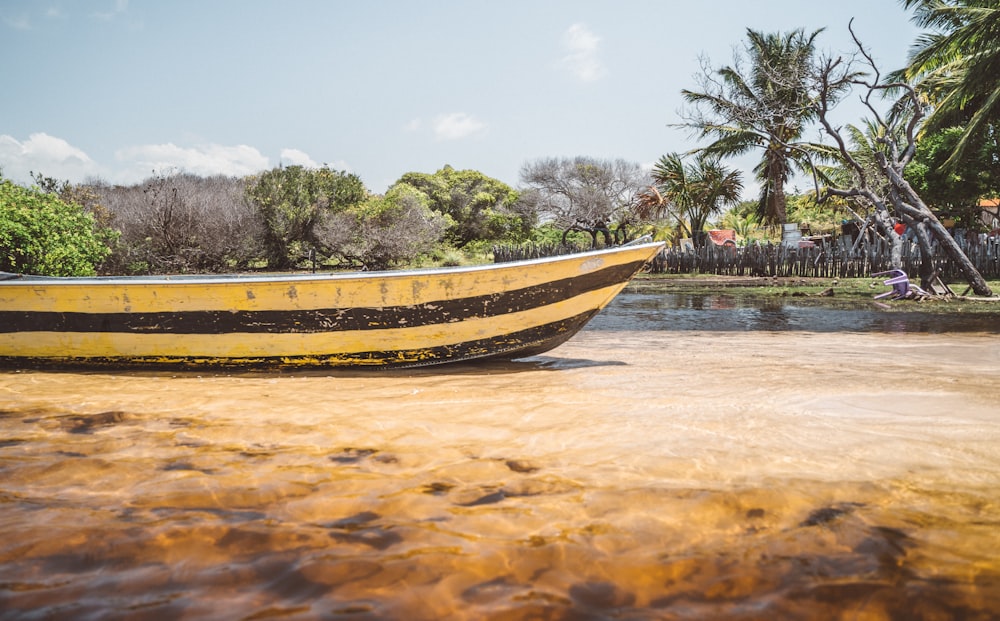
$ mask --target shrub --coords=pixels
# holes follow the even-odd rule
[[[262,230],[262,247],[270,268],[283,269],[293,266],[305,247],[317,242],[315,228],[323,220],[363,201],[368,196],[363,184],[357,175],[328,168],[310,169],[300,166],[279,167],[247,179],[246,196],[253,208]]]
[[[26,188],[0,178],[0,270],[14,272],[56,276],[87,276],[96,274],[96,267],[111,251],[107,243],[113,236],[111,231],[96,224],[94,217],[77,204],[65,202],[55,194],[42,192],[38,187]]]
[[[219,272],[245,268],[261,254],[254,241],[259,235],[259,228],[253,211],[244,198],[245,182],[239,178],[222,176],[202,177],[184,173],[167,176],[158,174],[139,184],[124,186],[95,183],[89,187],[99,200],[112,224],[121,231],[121,238],[108,262],[112,272],[129,274],[152,273]]]
[[[330,254],[342,257],[349,265],[359,265],[368,270],[384,270],[395,264],[410,262],[420,255],[432,251],[451,222],[449,218],[431,210],[420,193],[404,185],[396,185],[384,196],[370,196],[364,202],[336,213],[326,213],[316,229],[317,240]]]

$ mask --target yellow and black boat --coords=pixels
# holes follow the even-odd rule
[[[599,312],[660,249],[663,243],[641,243],[570,255],[481,266],[385,272],[251,276],[186,276],[62,278],[5,274],[0,283],[0,366],[224,367],[404,367],[489,358],[513,359],[538,354],[565,342]]]

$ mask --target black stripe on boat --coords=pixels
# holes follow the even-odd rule
[[[320,366],[331,368],[399,368],[416,367],[444,362],[455,362],[488,359],[506,359],[523,358],[552,349],[566,341],[579,331],[598,311],[592,310],[566,319],[504,335],[423,349],[356,352],[342,354],[311,356],[220,358],[186,357],[147,357],[133,356],[111,357],[77,357],[29,359],[0,357],[0,367],[13,363],[21,367],[61,369],[66,368],[148,367],[153,362],[157,368],[204,368],[207,363],[220,368],[278,368],[282,367],[313,368]],[[308,367],[303,366],[302,362],[309,362]]]
[[[247,333],[306,333],[403,328],[459,322],[467,319],[497,316],[532,309],[624,281],[642,267],[643,261],[611,266],[588,274],[501,293],[424,303],[418,305],[381,308],[341,308],[306,310],[235,311],[217,310],[208,311],[91,313],[35,311],[0,311],[0,332],[147,333],[206,334]]]

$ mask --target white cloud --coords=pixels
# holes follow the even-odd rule
[[[286,148],[281,151],[280,156],[282,163],[286,162],[290,165],[297,166],[302,166],[306,168],[320,168],[320,165],[313,160],[310,156],[301,150],[290,148]]]
[[[114,154],[115,162],[102,165],[95,161],[82,150],[62,139],[43,133],[35,133],[23,142],[9,135],[0,134],[0,168],[4,177],[23,184],[31,183],[31,171],[56,179],[79,183],[95,177],[114,183],[132,184],[140,182],[157,173],[169,174],[177,172],[184,172],[202,176],[222,175],[231,176],[244,176],[258,173],[271,168],[270,160],[254,147],[246,145],[229,146],[216,144],[204,144],[193,146],[182,146],[172,143],[138,145],[118,149]],[[328,166],[337,170],[351,172],[349,164],[342,160],[320,164],[300,149],[284,148],[280,155],[282,161],[289,165],[299,165],[309,168]]]
[[[100,11],[94,13],[94,17],[106,21],[114,19],[117,16],[127,11],[129,0],[115,0],[114,6],[111,10],[102,12]]]
[[[210,144],[193,147],[181,147],[171,143],[134,146],[120,149],[115,154],[116,159],[126,165],[128,169],[125,175],[129,181],[145,178],[154,172],[178,170],[202,176],[218,175],[243,176],[256,173],[270,167],[268,158],[260,153],[256,148],[245,145],[229,146]]]
[[[570,71],[577,79],[586,82],[592,82],[600,79],[606,74],[606,70],[598,55],[599,48],[601,39],[590,30],[586,25],[578,23],[570,26],[564,33],[562,39],[562,46],[566,53],[561,59],[559,64]]]
[[[27,14],[22,13],[15,15],[3,15],[3,22],[11,28],[18,30],[31,30],[31,22]]]
[[[420,118],[415,118],[410,121],[404,125],[404,131],[410,132],[414,132],[418,131],[422,128],[423,124]]]
[[[43,133],[34,133],[26,140],[22,142],[9,135],[0,135],[0,166],[5,177],[23,183],[30,183],[30,173],[35,172],[50,177],[78,182],[89,176],[98,175],[101,168],[85,152],[62,139]]]
[[[330,162],[317,163],[310,155],[298,149],[286,148],[280,152],[280,159],[283,164],[291,166],[301,166],[311,169],[317,169],[325,167],[340,171],[351,172],[351,166],[344,160],[337,160]]]
[[[487,128],[486,124],[478,119],[465,113],[451,113],[449,114],[440,115],[434,119],[432,126],[434,135],[437,140],[455,140],[465,138],[483,131]]]
[[[345,160],[336,160],[332,162],[327,162],[323,164],[334,170],[342,171],[350,173],[353,171],[349,163]]]

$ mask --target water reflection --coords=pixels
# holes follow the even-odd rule
[[[676,313],[697,312],[737,326],[775,313],[723,299],[687,300],[680,309],[659,308],[643,296],[625,295],[590,328],[546,356],[511,362],[386,372],[104,373],[0,371],[0,619],[316,619],[991,619],[1000,608],[1000,532],[1000,357],[993,333],[895,334],[785,330],[676,331]],[[796,311],[783,310],[785,325],[796,326]]]
[[[893,309],[890,313],[871,304],[860,307],[833,307],[780,298],[748,298],[733,294],[628,293],[613,300],[609,311],[601,314],[588,325],[589,329],[618,330],[718,331],[773,331],[923,333],[985,332],[1000,333],[1000,313],[962,314]]]

